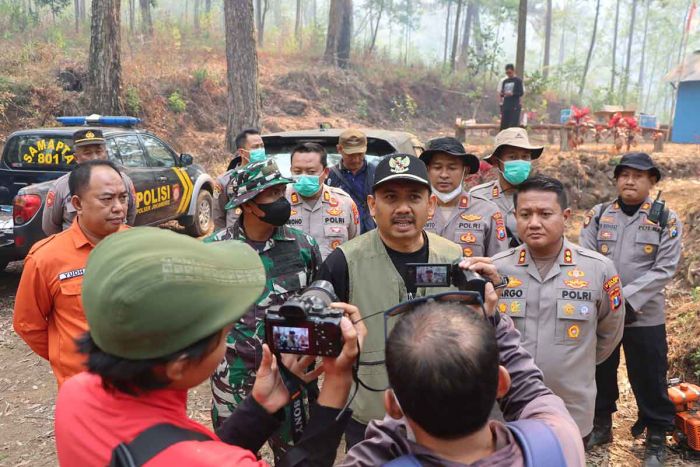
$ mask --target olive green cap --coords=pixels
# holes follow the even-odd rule
[[[83,306],[92,338],[99,348],[105,352],[122,358],[136,360],[162,357],[181,350],[237,321],[261,295],[266,279],[265,270],[257,252],[243,242],[229,241],[205,244],[193,238],[167,230],[151,227],[137,227],[113,234],[101,241],[89,256],[83,280],[82,291]]]

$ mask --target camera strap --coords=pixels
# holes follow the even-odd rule
[[[307,423],[306,413],[303,402],[304,387],[305,385],[304,381],[291,372],[284,364],[280,355],[277,351],[275,354],[283,381],[287,389],[290,396],[290,401],[288,405],[289,413],[290,433],[295,444],[300,441]]]

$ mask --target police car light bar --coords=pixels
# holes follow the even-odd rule
[[[143,122],[139,118],[127,116],[102,116],[94,114],[89,116],[74,116],[56,117],[57,121],[65,126],[74,126],[93,125],[108,126],[131,127]]]

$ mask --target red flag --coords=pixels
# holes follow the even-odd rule
[[[692,21],[697,8],[697,6],[696,1],[693,1],[689,8],[687,19],[686,28],[685,27],[686,32],[689,32],[691,27]]]

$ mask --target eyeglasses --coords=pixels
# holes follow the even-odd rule
[[[421,297],[399,304],[389,309],[384,312],[384,331],[385,343],[388,339],[389,327],[389,319],[414,310],[422,305],[429,303],[456,303],[467,306],[477,306],[481,309],[484,319],[489,320],[484,305],[481,295],[477,292],[473,291],[450,291],[429,296]]]

